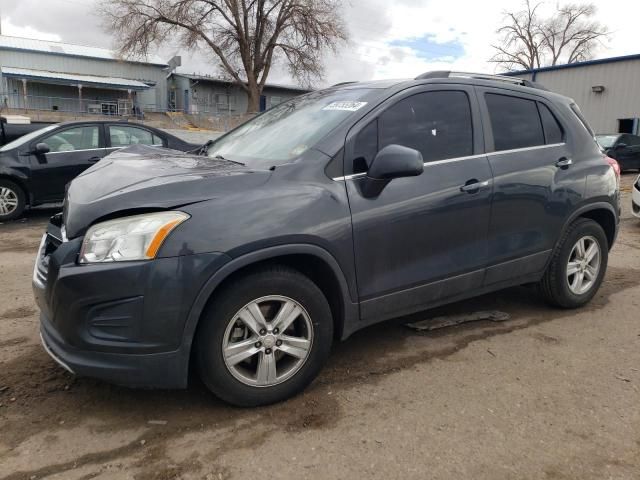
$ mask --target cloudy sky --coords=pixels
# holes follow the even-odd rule
[[[496,39],[495,31],[502,19],[504,10],[518,5],[516,1],[498,0],[344,0],[343,14],[351,39],[336,56],[330,55],[325,58],[326,72],[325,78],[318,86],[351,80],[413,77],[427,70],[453,70],[495,72],[495,66],[487,61],[492,55],[491,45]],[[100,19],[93,14],[95,0],[0,0],[0,13],[3,34],[112,48],[116,41],[100,27]],[[640,3],[627,0],[594,0],[598,8],[598,20],[608,26],[612,37],[596,54],[596,58],[628,54],[640,53],[637,27],[640,16]],[[165,45],[157,52],[168,60],[173,54],[181,54],[183,58],[182,72],[215,74],[215,60],[204,52],[185,52],[174,45]],[[271,83],[294,84],[283,68],[276,68],[269,79]],[[555,0],[546,0],[549,8],[555,4]]]

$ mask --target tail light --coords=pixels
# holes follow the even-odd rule
[[[605,158],[607,162],[615,172],[617,178],[620,179],[621,174],[621,170],[619,165],[617,161],[611,157],[605,156]]]

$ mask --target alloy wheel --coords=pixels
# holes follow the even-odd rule
[[[584,236],[579,239],[573,247],[569,256],[566,273],[568,286],[571,292],[577,295],[582,295],[588,292],[596,282],[599,274],[601,262],[601,248],[597,240],[591,236]]]
[[[256,387],[269,387],[282,383],[297,373],[303,366],[310,354],[313,340],[313,325],[309,315],[301,304],[290,298],[278,295],[272,295],[253,300],[243,307],[232,317],[224,333],[222,348],[224,362],[229,371],[236,379],[245,384]]]
[[[0,215],[10,215],[17,209],[18,205],[18,196],[16,192],[11,189],[7,187],[0,187]]]

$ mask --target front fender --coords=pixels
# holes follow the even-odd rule
[[[327,251],[317,245],[307,244],[292,244],[272,247],[245,254],[229,261],[213,274],[200,290],[189,312],[185,326],[183,337],[182,349],[190,352],[197,326],[203,312],[209,300],[219,286],[232,274],[243,268],[256,263],[289,255],[311,255],[324,262],[334,274],[341,292],[344,316],[343,331],[350,332],[355,330],[354,326],[359,320],[358,305],[350,290],[355,290],[355,286],[350,286],[341,267],[333,256]]]

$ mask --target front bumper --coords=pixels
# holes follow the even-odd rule
[[[632,188],[632,212],[636,217],[640,218],[640,176],[634,184]]]
[[[41,244],[33,274],[33,292],[41,313],[40,331],[44,347],[56,362],[77,375],[97,378],[118,384],[141,387],[180,388],[187,385],[191,339],[184,338],[187,318],[197,295],[204,284],[228,259],[224,254],[212,253],[164,258],[148,261],[85,265],[78,265],[76,261],[81,239],[66,241],[55,226],[50,224]]]
[[[184,356],[180,350],[172,352],[151,354],[124,354],[75,349],[63,340],[47,318],[41,315],[41,338],[44,349],[56,362],[68,371],[76,375],[100,379],[112,383],[132,387],[157,388],[186,388],[188,377],[188,355]]]

